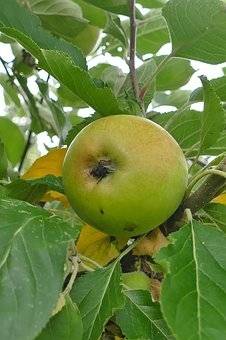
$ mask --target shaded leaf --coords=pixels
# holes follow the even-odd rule
[[[220,228],[225,232],[226,232],[226,201],[224,196],[223,195],[224,199],[223,204],[219,202],[223,202],[221,200],[221,198],[213,201],[217,203],[211,203],[207,205],[204,209],[204,210],[206,214],[209,219],[210,224],[215,225]]]
[[[143,290],[128,290],[124,291],[125,299],[125,306],[122,310],[117,313],[117,322],[128,339],[139,340],[155,340],[170,339],[170,332],[165,322],[161,313],[159,304],[155,302],[152,302],[150,292]]]

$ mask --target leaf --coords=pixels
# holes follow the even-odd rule
[[[103,29],[105,27],[107,20],[107,16],[105,11],[90,4],[85,2],[84,0],[73,0],[73,2],[75,2],[80,6],[82,10],[83,16],[84,17],[88,20],[91,25],[96,26]]]
[[[173,48],[173,53],[175,56],[185,58],[197,60],[212,64],[216,64],[225,62],[226,46],[224,43],[226,36],[225,26],[226,14],[223,3],[218,0],[169,0],[163,9],[163,15],[167,21],[171,37]]]
[[[113,259],[117,257],[120,254],[119,249],[126,245],[127,240],[122,241],[121,239],[112,240],[111,236],[108,235],[88,225],[84,225],[82,229],[78,240],[76,245],[77,247],[78,253],[94,261],[103,266],[109,263]],[[90,266],[90,263],[86,263]]]
[[[213,201],[214,202],[226,205],[226,193],[225,192],[216,197]]]
[[[124,15],[129,16],[130,13],[128,1],[126,0],[110,0],[106,1],[98,0],[83,0],[86,2],[100,8],[105,10],[116,14],[120,14]],[[142,18],[142,16],[138,10],[137,11],[136,13],[138,18]]]
[[[83,16],[82,10],[78,4],[70,0],[41,0],[37,2],[36,0],[28,0],[30,7],[31,11],[39,17],[41,21],[44,28],[48,30],[52,31],[52,33],[60,36],[64,38],[65,40],[73,42],[75,36],[87,26],[88,22]]]
[[[114,15],[108,15],[108,20],[106,26],[103,33],[110,34],[120,41],[126,49],[128,46],[128,40],[126,36],[125,32],[122,25],[121,24],[120,18]]]
[[[15,165],[20,161],[25,145],[25,140],[23,135],[19,127],[7,118],[5,117],[0,117],[0,138],[1,140],[4,144],[6,153],[9,161],[14,165]]]
[[[200,150],[205,150],[209,147],[215,144],[215,143],[219,138],[224,126],[224,111],[221,104],[220,99],[219,99],[206,78],[202,77],[201,80],[203,85],[204,93],[204,112],[202,117],[202,121],[200,141]]]
[[[215,92],[217,96],[222,100],[220,101],[226,101],[226,76],[224,76],[219,78],[213,79],[212,78],[209,82],[211,86]],[[198,88],[192,92],[190,99],[191,102],[196,102],[203,101],[203,87],[199,87],[201,88]]]
[[[76,281],[71,293],[72,300],[77,304],[81,314],[84,327],[83,340],[98,340],[103,332],[104,326],[106,323],[115,312],[123,307],[124,301],[120,285],[120,279],[121,271],[119,263],[116,261],[107,267],[91,272],[80,278]]]
[[[32,180],[44,177],[49,175],[53,175],[57,177],[62,177],[62,170],[63,162],[67,149],[62,147],[61,149],[55,148],[56,149],[50,150],[48,154],[37,159],[24,175],[23,174],[22,179],[27,180]],[[60,192],[52,191],[52,190],[47,192],[44,196],[39,197],[41,201],[48,201],[57,200],[63,203],[65,207],[68,207],[69,205],[68,201],[65,195]],[[46,187],[44,187],[44,192],[46,191]],[[33,183],[36,184],[38,183]]]
[[[56,177],[52,175],[48,175],[39,179],[30,180],[17,179],[4,187],[7,189],[7,195],[12,198],[21,200],[26,201],[32,203],[40,201],[43,201],[43,195],[50,190],[53,190],[63,194],[64,190],[62,181],[62,177]]]
[[[82,340],[83,327],[81,318],[80,313],[76,305],[71,300],[69,296],[67,299],[66,304],[61,311],[52,317],[46,326],[41,333],[36,339],[37,340]]]
[[[195,70],[192,67],[189,60],[187,60],[180,58],[170,58],[163,68],[159,73],[156,79],[156,90],[159,91],[171,90],[175,90],[181,87],[187,83],[189,81]],[[154,57],[155,63],[156,61],[157,66],[167,57],[165,56]]]
[[[170,339],[170,333],[161,313],[159,303],[152,302],[150,292],[143,290],[128,290],[124,291],[125,299],[125,306],[122,310],[117,313],[117,322],[128,339],[139,340],[155,340]]]
[[[6,153],[4,144],[1,142],[1,138],[0,140],[0,179],[5,178],[7,174],[8,166],[8,162]]]
[[[170,327],[178,340],[184,340],[185,334],[189,334],[190,338],[202,340],[208,339],[215,340],[226,338],[225,318],[226,312],[226,306],[224,302],[226,297],[226,237],[224,233],[212,227],[205,226],[194,220],[179,231],[172,234],[172,243],[166,248],[161,249],[155,260],[166,268],[167,273],[162,285],[160,302],[164,317]]]
[[[137,1],[145,7],[150,8],[160,8],[169,0],[139,0]]]
[[[207,205],[204,209],[205,212],[211,224],[214,224],[225,232],[226,232],[226,207],[225,202],[222,204],[220,199],[212,201],[215,203],[211,203]]]
[[[187,90],[182,90],[178,89],[180,90],[173,91],[172,90],[170,94],[166,94],[165,92],[156,92],[154,98],[155,103],[156,101],[156,106],[166,105],[178,107],[178,108],[182,106],[188,102],[191,94],[191,91]]]
[[[64,276],[64,267],[66,259],[68,244],[78,236],[78,231],[75,225],[73,226],[55,215],[49,213],[45,210],[20,201],[7,199],[2,199],[0,202],[0,214],[1,226],[0,241],[1,245],[0,250],[0,302],[1,306],[0,313],[1,324],[0,333],[0,338],[10,340],[23,340],[34,339],[45,325],[49,319],[50,315],[56,304],[62,287]]]
[[[79,49],[63,40],[60,40],[54,37],[49,33],[42,28],[41,25],[40,19],[29,11],[22,7],[18,5],[16,1],[12,0],[0,0],[0,30],[8,36],[15,39],[28,51],[35,57],[38,59],[40,63],[45,63],[40,49],[47,49],[60,51],[70,56],[70,57],[76,65],[86,70],[86,62],[84,57]],[[15,17],[15,13],[17,14]]]
[[[162,233],[159,228],[155,228],[151,233],[141,240],[133,250],[133,254],[137,256],[142,256],[146,255],[151,256],[155,253],[157,252],[163,247],[168,246],[169,242],[165,236]]]
[[[4,88],[5,92],[10,98],[12,102],[16,105],[16,107],[20,108],[22,107],[18,96],[18,89],[16,85],[13,83],[12,85],[11,81],[7,75],[3,73],[0,73],[0,85]]]

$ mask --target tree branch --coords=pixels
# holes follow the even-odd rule
[[[140,98],[140,92],[139,85],[136,73],[135,61],[136,53],[136,33],[137,29],[136,20],[136,8],[135,6],[136,0],[129,0],[130,10],[130,56],[129,61],[130,75],[133,92],[137,102],[139,105],[142,111],[144,114],[144,110],[142,102]]]
[[[27,155],[27,153],[31,145],[31,142],[32,132],[30,129],[29,132],[26,144],[22,155],[20,163],[18,168],[18,172],[20,173],[23,167],[23,165]]]
[[[166,235],[177,230],[181,227],[184,222],[184,213],[185,209],[189,209],[193,215],[199,210],[202,209],[205,205],[211,201],[223,191],[226,185],[226,178],[216,173],[208,176],[198,188],[197,190],[192,193],[189,197],[185,199],[177,210],[166,222],[166,223],[161,226],[161,231]],[[219,165],[216,170],[226,172],[226,156]]]

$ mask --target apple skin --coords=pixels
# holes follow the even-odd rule
[[[138,271],[133,271],[135,272],[123,273],[122,276],[122,283],[128,287],[128,289],[137,290],[150,290],[151,285],[150,283],[150,279],[144,272]]]
[[[100,29],[97,27],[91,25],[87,25],[73,40],[73,44],[79,47],[82,51],[85,56],[89,55],[92,51],[96,45],[100,34]]]
[[[167,220],[176,210],[183,198],[187,184],[188,171],[186,161],[181,149],[175,140],[163,128],[147,119],[131,115],[115,115],[98,119],[87,126],[75,137],[66,154],[63,166],[63,178],[66,194],[72,207],[81,219],[96,228],[110,235],[131,237],[148,232]],[[112,171],[102,178],[98,172],[99,162],[105,162]]]

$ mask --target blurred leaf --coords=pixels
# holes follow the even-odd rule
[[[147,8],[159,8],[163,7],[163,5],[169,0],[138,0],[138,2],[142,5]]]
[[[204,110],[202,118],[202,122],[200,140],[200,151],[205,150],[209,147],[215,144],[215,143],[219,138],[222,131],[224,127],[224,111],[219,98],[217,96],[212,87],[206,78],[202,77],[201,80],[203,85],[204,95]]]
[[[216,226],[217,226],[225,232],[226,232],[226,194],[222,194],[224,195],[219,196],[219,198],[214,200],[215,203],[211,203],[207,205],[204,209],[204,210],[206,214],[209,219],[209,221],[212,225],[216,224]]]
[[[52,317],[46,326],[41,333],[36,339],[37,340],[82,340],[83,327],[81,317],[78,309],[76,305],[71,301],[70,297],[67,297],[66,305],[62,309],[61,311]]]
[[[37,2],[36,0],[28,0],[29,6],[32,12],[37,15],[41,19],[43,27],[50,31],[54,34],[58,35],[69,41],[73,41],[74,37],[87,26],[88,21],[83,17],[81,7],[71,0],[41,0]]]
[[[163,247],[168,246],[169,242],[165,236],[162,233],[159,228],[155,228],[151,233],[141,240],[133,250],[133,254],[137,256],[142,256],[146,255],[151,256],[155,253],[157,252]]]
[[[212,64],[222,63],[225,62],[226,45],[221,43],[226,40],[226,32],[224,28],[225,26],[226,14],[224,4],[218,0],[172,0],[167,2],[163,10],[163,15],[167,21],[171,37],[173,48],[173,54],[178,57],[180,57],[197,60]]]
[[[178,108],[182,106],[189,101],[191,91],[187,90],[182,90],[178,89],[180,90],[173,91],[172,90],[170,94],[166,94],[165,92],[156,92],[154,97],[154,101],[159,104],[157,105],[156,106],[166,105],[178,107]]]
[[[124,15],[129,16],[130,13],[128,1],[126,0],[110,0],[106,1],[100,0],[84,0],[84,1],[97,7],[101,8],[105,10],[116,14],[120,14]],[[136,14],[137,16],[137,18],[142,18],[142,17],[141,13],[137,10]]]
[[[128,46],[128,40],[126,36],[126,34],[121,23],[120,18],[114,15],[110,15],[109,13],[106,26],[103,33],[110,34],[120,41],[126,49]]]
[[[10,162],[14,165],[15,165],[20,161],[25,145],[25,140],[23,135],[19,127],[7,118],[5,117],[0,117],[0,138],[2,142],[3,142],[5,147],[5,151]]]
[[[97,7],[85,2],[84,0],[71,0],[80,6],[82,10],[83,16],[85,19],[89,20],[89,23],[94,26],[96,26],[100,28],[104,28],[106,24],[107,20],[107,16],[105,11]]]
[[[77,304],[81,314],[84,328],[83,340],[98,340],[103,332],[104,326],[106,323],[115,312],[123,307],[124,301],[120,285],[120,281],[121,271],[119,263],[116,261],[105,268],[94,271],[87,274],[76,280],[71,292],[71,297]]]
[[[191,67],[190,61],[185,59],[179,58],[170,58],[158,75],[156,79],[156,90],[159,91],[171,90],[175,90],[181,87],[187,83],[190,79],[195,70]],[[156,61],[157,66],[167,57],[165,56],[154,57],[155,63]]]
[[[2,73],[0,73],[0,84],[4,89],[7,94],[11,100],[16,106],[16,107],[21,108],[21,104],[18,96],[19,90],[18,92],[18,87],[13,83],[12,85],[11,81],[6,74]]]
[[[67,106],[75,108],[85,108],[89,106],[81,99],[71,91],[65,86],[61,85],[57,90],[57,94],[63,106]]]
[[[75,224],[73,227],[60,218],[50,214],[45,210],[17,200],[3,199],[0,202],[1,237],[0,238],[1,247],[0,256],[1,261],[0,276],[0,302],[1,306],[0,313],[1,322],[0,335],[0,339],[15,340],[33,339],[38,335],[49,319],[51,313],[55,306],[62,287],[64,276],[64,267],[69,243],[78,236],[78,231]]]
[[[44,194],[45,193],[50,190],[53,190],[63,194],[64,190],[62,180],[62,178],[51,175],[46,176],[38,179],[29,180],[19,179],[15,180],[11,183],[5,186],[6,187],[8,196],[12,198],[21,200],[26,201],[32,203],[40,201]]]
[[[60,40],[54,37],[42,28],[41,25],[40,19],[29,11],[22,7],[18,5],[16,1],[12,0],[0,0],[0,5],[1,9],[0,14],[0,30],[8,36],[15,39],[28,51],[35,57],[40,61],[38,62],[45,64],[45,60],[42,54],[41,49],[47,49],[60,51],[65,53],[70,56],[74,63],[81,68],[86,69],[86,62],[80,50],[63,40]]]
[[[138,340],[145,340],[143,339],[153,340],[174,339],[170,336],[170,332],[165,322],[161,313],[159,304],[155,302],[152,302],[151,296],[149,292],[144,290],[128,290],[124,291],[125,299],[125,306],[122,310],[117,313],[117,322],[122,330],[124,335],[129,339]]]
[[[225,319],[226,311],[226,304],[224,303],[226,296],[226,237],[224,233],[213,227],[205,226],[194,220],[177,232],[172,234],[172,243],[166,248],[162,248],[155,258],[157,262],[165,267],[167,273],[162,285],[160,303],[165,319],[178,340],[184,340],[185,334],[189,334],[190,338],[207,340],[205,339],[218,340],[226,337]]]
[[[5,147],[3,143],[1,142],[1,138],[0,140],[0,179],[5,178],[7,174],[8,164],[8,163]]]
[[[113,259],[117,257],[120,254],[119,249],[126,245],[127,240],[118,239],[112,240],[111,236],[108,235],[88,225],[84,225],[82,229],[78,240],[76,245],[79,253],[96,262],[100,265],[103,266],[109,263]],[[86,263],[90,266],[90,263]]]

